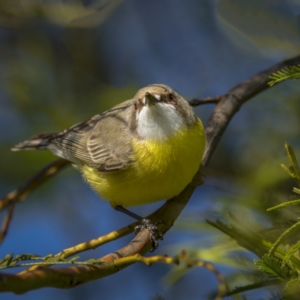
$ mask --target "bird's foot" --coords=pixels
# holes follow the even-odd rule
[[[153,224],[151,220],[147,219],[142,219],[141,224],[142,225],[137,225],[134,230],[137,235],[139,231],[143,229],[147,229],[150,233],[151,240],[152,244],[152,249],[151,247],[150,252],[154,252],[158,247],[159,243],[158,244],[158,240],[163,240],[163,235],[158,229],[156,225],[163,223],[163,221],[160,221]]]

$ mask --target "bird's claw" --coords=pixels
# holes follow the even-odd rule
[[[151,247],[150,252],[154,252],[158,247],[159,243],[158,244],[158,240],[163,240],[163,235],[158,229],[156,225],[163,223],[163,221],[160,221],[153,224],[151,220],[147,219],[143,219],[141,222],[141,225],[137,225],[134,229],[136,235],[139,231],[143,229],[147,229],[150,233],[151,240],[152,244],[152,249]]]

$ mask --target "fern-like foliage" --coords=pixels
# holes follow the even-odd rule
[[[219,221],[213,222],[208,220],[208,223],[232,238],[241,246],[246,249],[257,255],[259,259],[254,260],[254,264],[258,267],[260,274],[265,275],[250,281],[255,283],[239,286],[229,291],[227,295],[234,295],[254,289],[264,287],[271,285],[276,285],[282,293],[283,299],[300,299],[300,268],[299,249],[300,251],[300,240],[290,244],[290,240],[294,241],[300,229],[300,221],[298,217],[296,220],[289,220],[288,224],[292,224],[282,232],[278,233],[275,238],[275,242],[270,242],[270,236],[266,233],[269,231],[262,228],[254,228],[253,224],[248,224],[239,219],[235,215],[230,215],[232,221],[229,226]],[[290,178],[296,182],[297,187],[293,188],[293,192],[300,195],[300,171],[298,163],[292,147],[286,142],[285,146],[289,160],[289,165],[280,165]],[[287,209],[300,204],[300,199],[288,201],[268,209],[268,211],[275,210],[285,207]],[[300,79],[300,64],[298,68],[293,68],[293,71],[298,70]]]
[[[290,163],[288,166],[288,167],[283,164],[281,164],[281,166],[283,169],[288,175],[289,176],[295,180],[299,188],[300,186],[300,171],[297,159],[291,146],[290,146],[286,141],[285,146]],[[296,193],[298,189],[294,189],[294,190]]]
[[[275,84],[288,79],[299,79],[300,77],[300,65],[296,66],[292,66],[284,68],[281,70],[275,73],[268,77],[272,80],[267,83],[271,86],[273,86]]]
[[[285,171],[288,176],[295,180],[296,184],[300,187],[300,171],[297,159],[291,146],[287,143],[285,143],[285,146],[289,160],[289,162],[290,162],[288,166],[286,166],[283,164],[281,164],[282,169]],[[270,211],[289,206],[294,205],[300,204],[300,199],[295,199],[297,200],[293,200],[285,202],[273,207],[267,209],[267,211]],[[293,187],[293,192],[297,194],[300,194],[300,189]]]
[[[74,257],[70,259],[66,259],[50,254],[44,257],[34,254],[30,254],[24,253],[26,254],[18,255],[14,256],[13,254],[8,254],[2,259],[0,259],[0,269],[14,268],[19,267],[38,266],[53,264],[60,264],[66,265],[64,264],[91,265],[100,264],[103,262],[95,259],[91,259],[86,261],[78,261],[79,256]]]
[[[299,230],[300,224],[300,222],[297,222],[291,226],[281,234],[272,246],[270,250],[269,251],[268,255],[270,255],[270,256],[274,254],[276,250],[280,245],[281,244],[283,244],[288,236],[294,233]]]
[[[292,257],[300,248],[300,240],[296,242],[297,243],[293,245],[285,255],[283,258],[283,263],[286,264]]]
[[[292,274],[291,270],[287,267],[282,265],[282,261],[274,257],[268,256],[269,255],[264,255],[261,260],[254,260],[254,264],[258,266],[259,270],[260,270],[266,273],[272,278],[283,279],[287,279],[291,278],[291,274]]]

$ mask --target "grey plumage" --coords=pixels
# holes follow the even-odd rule
[[[71,161],[76,164],[80,164],[85,163],[97,169],[102,172],[113,172],[124,168],[131,163],[131,146],[128,142],[132,139],[128,137],[132,134],[131,126],[128,126],[131,118],[128,117],[133,113],[134,107],[134,100],[128,100],[101,114],[95,116],[87,121],[75,125],[70,128],[57,133],[49,134],[45,133],[36,135],[30,139],[18,144],[11,149],[12,151],[27,150],[46,149],[51,151],[56,155]],[[123,114],[126,109],[127,113]]]

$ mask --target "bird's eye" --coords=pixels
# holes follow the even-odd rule
[[[173,103],[177,102],[175,100],[175,98],[173,94],[169,94],[168,97],[169,102]]]

